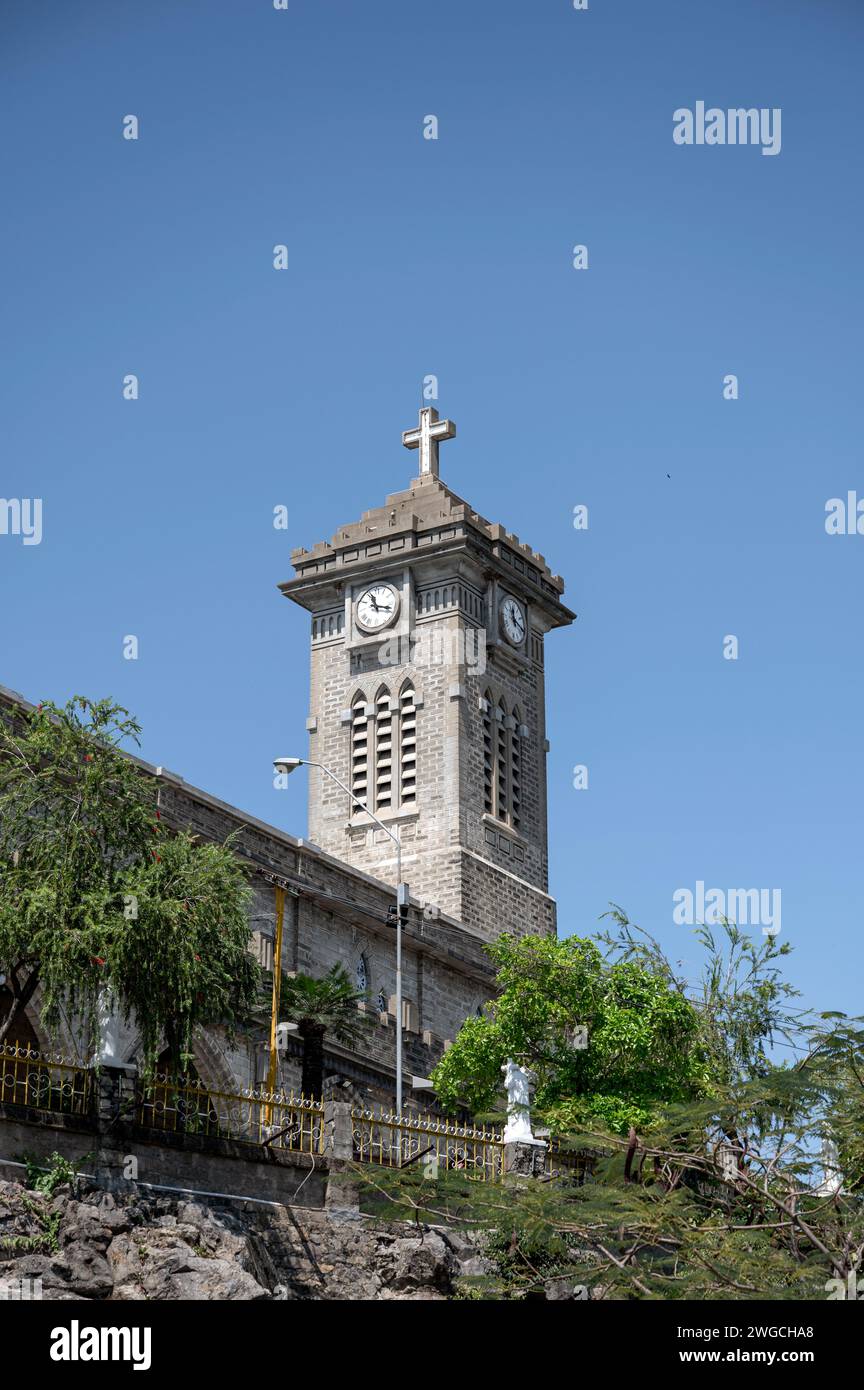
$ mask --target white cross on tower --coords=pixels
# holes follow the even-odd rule
[[[405,447],[411,449],[420,448],[420,463],[419,474],[421,478],[439,476],[438,444],[440,440],[454,438],[456,433],[455,424],[448,420],[439,421],[437,409],[433,407],[420,408],[418,427],[402,433],[402,442]]]

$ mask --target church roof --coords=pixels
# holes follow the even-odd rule
[[[287,597],[313,577],[335,577],[333,572],[401,551],[411,552],[460,540],[471,540],[476,547],[510,568],[518,577],[539,589],[547,598],[560,603],[565,581],[551,571],[544,557],[499,523],[489,522],[436,476],[415,478],[408,489],[389,495],[384,505],[365,512],[359,521],[340,526],[330,541],[320,541],[311,548],[295,548],[291,556],[297,577],[279,586]]]
[[[229,830],[237,828],[261,837],[260,844],[271,849],[264,857],[252,857],[248,846],[239,841],[235,851],[249,866],[284,877],[277,858],[280,847],[301,856],[305,875],[289,879],[303,895],[337,915],[347,911],[352,921],[362,920],[366,928],[382,922],[384,912],[394,896],[392,886],[303,838],[295,836],[244,811],[184,779],[180,774],[149,763],[136,754],[122,750],[131,763],[191,806],[199,806],[224,818],[225,824],[216,826],[218,833],[210,834],[187,816],[169,813],[168,822],[177,821],[177,827],[192,826],[197,833],[222,841]],[[455,968],[482,978],[493,974],[484,948],[485,938],[481,931],[439,911],[434,934],[425,937],[422,926],[424,904],[412,895],[410,903],[414,920],[406,930],[406,943],[431,955],[448,960]],[[28,712],[34,708],[32,700],[0,683],[0,710]],[[347,899],[328,885],[328,872],[336,871],[344,882]],[[393,930],[387,926],[378,933],[390,937]]]

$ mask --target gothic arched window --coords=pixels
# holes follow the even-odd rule
[[[358,959],[355,972],[356,985],[357,991],[363,994],[367,994],[369,989],[369,977],[368,964],[366,956],[361,954]]]
[[[485,813],[509,825],[516,831],[520,828],[522,812],[522,742],[519,733],[521,714],[517,706],[509,714],[503,696],[495,697],[487,689],[481,702],[483,755],[483,796]]]
[[[401,804],[412,804],[416,802],[417,746],[416,744],[417,718],[414,688],[410,681],[406,681],[400,693],[399,710],[399,799]]]
[[[393,727],[394,721],[391,709],[389,691],[384,687],[379,690],[375,701],[374,810],[389,809],[393,804]]]
[[[514,829],[519,829],[521,818],[521,740],[519,731],[522,721],[519,709],[514,706],[512,713],[514,725],[510,733],[510,801],[511,823]]]
[[[506,726],[507,710],[502,696],[495,710],[496,724],[496,807],[495,813],[498,819],[507,821],[509,811],[509,782],[508,731]]]
[[[494,815],[494,772],[495,750],[493,743],[492,697],[487,689],[482,702],[484,803],[484,811],[490,815]]]
[[[368,750],[369,724],[366,709],[366,698],[362,692],[358,692],[352,701],[351,742],[351,791],[365,804],[368,792]],[[358,808],[352,803],[351,814],[355,813]]]
[[[362,691],[356,694],[351,707],[351,792],[373,812],[415,806],[417,797],[417,712],[415,688],[409,680],[401,688],[397,699],[391,699],[390,690],[385,686],[380,687],[370,708]],[[351,808],[351,814],[356,814],[360,809],[355,803]]]

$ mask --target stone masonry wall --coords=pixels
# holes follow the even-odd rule
[[[395,992],[395,931],[386,918],[395,898],[391,887],[185,783],[181,778],[141,763],[143,772],[155,777],[163,817],[170,828],[187,828],[207,839],[221,842],[237,831],[236,850],[249,864],[254,897],[250,912],[251,947],[262,962],[275,930],[275,888],[266,876],[273,874],[296,890],[286,894],[282,968],[320,976],[338,962],[358,981],[358,970],[367,980],[369,1029],[353,1055],[330,1042],[326,1057],[327,1075],[349,1079],[358,1098],[392,1103],[395,1068],[395,1023],[390,1002]],[[403,994],[408,1005],[403,1045],[405,1075],[428,1076],[450,1040],[493,991],[494,974],[479,931],[467,929],[445,913],[431,921],[424,917],[421,898],[413,903],[403,935]],[[261,1083],[266,1073],[264,1029],[257,1037],[241,1037],[230,1046],[220,1029],[198,1030],[194,1042],[196,1068],[207,1086],[228,1092]],[[300,1079],[299,1043],[281,1060],[280,1085],[297,1089]],[[12,703],[11,693],[0,690],[0,703]],[[429,1106],[429,1094],[418,1093],[423,1109]],[[64,1050],[74,1054],[73,1041],[65,1039]],[[442,882],[450,871],[445,862]]]
[[[411,680],[421,704],[417,717],[417,805],[382,813],[391,828],[398,826],[403,848],[403,876],[416,896],[485,934],[555,930],[554,904],[547,897],[548,871],[546,821],[545,714],[543,672],[537,664],[516,670],[491,655],[487,669],[478,674],[453,659],[398,666],[383,665],[352,673],[350,650],[341,634],[332,641],[314,645],[311,656],[310,712],[315,724],[309,736],[310,758],[326,765],[350,786],[352,753],[351,726],[343,717],[358,693],[372,707],[383,687],[395,698],[406,680]],[[396,883],[396,857],[391,839],[356,808],[352,815],[349,796],[324,775],[310,768],[310,839],[343,861]],[[529,734],[521,739],[521,824],[517,830],[483,813],[483,717],[479,701],[489,690],[494,701],[503,695],[508,711],[516,709]],[[417,624],[432,649],[446,658],[461,651],[457,638],[465,619],[456,613]],[[464,846],[485,862],[480,867],[458,851]],[[524,884],[515,901],[513,878]],[[539,890],[532,903],[531,888]]]
[[[297,896],[286,895],[282,964],[284,969],[319,976],[339,962],[356,981],[360,964],[367,980],[369,1029],[356,1050],[358,1060],[367,1062],[391,1097],[395,1062],[395,1025],[388,1005],[395,992],[395,929],[385,921],[394,896],[391,889],[269,828],[173,779],[162,778],[160,804],[168,825],[187,826],[204,837],[219,840],[241,827],[236,850],[260,871],[253,874],[254,902],[249,916],[255,950],[261,949],[257,938],[272,939],[275,929],[275,891],[263,874],[272,873],[297,886]],[[411,1006],[403,1042],[405,1071],[426,1077],[462,1024],[492,993],[493,972],[479,934],[468,933],[447,918],[427,922],[417,905],[403,934],[403,997]],[[217,1036],[209,1034],[210,1058],[196,1040],[196,1064],[207,1082],[225,1085],[229,1077],[242,1086],[261,1081],[264,1066],[251,1038],[232,1050]],[[288,1055],[282,1063],[282,1084],[299,1086],[299,1056]],[[339,1068],[340,1049],[331,1045],[328,1052],[334,1069],[350,1075],[350,1067]],[[376,1088],[370,1078],[354,1077],[357,1089]]]

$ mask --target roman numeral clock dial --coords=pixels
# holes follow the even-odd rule
[[[515,647],[519,647],[523,644],[526,632],[526,620],[524,611],[519,603],[512,596],[508,596],[503,599],[500,608],[500,623],[502,632],[507,641]]]
[[[389,626],[395,621],[399,608],[399,597],[395,589],[385,583],[369,587],[356,599],[355,616],[357,625],[363,632],[374,633]]]

